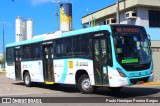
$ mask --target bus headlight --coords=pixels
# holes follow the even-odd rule
[[[118,69],[117,67],[117,70],[119,73],[121,77],[126,77],[126,76],[119,67]]]

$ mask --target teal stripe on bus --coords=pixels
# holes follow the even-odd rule
[[[41,37],[43,38],[37,38],[29,40],[27,40],[19,42],[8,44],[7,43],[6,47],[10,47],[22,45],[27,44],[34,43],[42,41],[44,41],[44,38],[46,37]]]
[[[87,28],[74,31],[66,32],[61,34],[60,36],[63,37],[74,36],[75,34],[75,36],[80,34],[91,33],[89,32],[94,32],[102,30],[109,30],[107,31],[111,32],[111,27],[108,25],[101,25],[103,26],[99,26]]]
[[[61,78],[60,82],[63,83],[65,82],[67,76],[68,68],[68,60],[64,60],[64,68]]]

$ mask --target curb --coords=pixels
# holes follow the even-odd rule
[[[5,73],[7,71],[1,70],[0,71],[0,72]]]
[[[148,83],[144,83],[143,85],[160,85],[160,82],[146,82]]]

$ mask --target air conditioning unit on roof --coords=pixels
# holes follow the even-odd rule
[[[137,18],[137,13],[134,11],[129,11],[125,13],[126,19],[133,19]]]
[[[106,24],[116,24],[116,18],[110,18],[106,20]]]

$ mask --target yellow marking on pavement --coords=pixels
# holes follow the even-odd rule
[[[0,72],[6,72],[6,71],[2,69],[1,71],[0,69]]]
[[[160,85],[160,82],[147,82],[142,85]]]
[[[45,84],[54,84],[54,82],[45,82]]]

